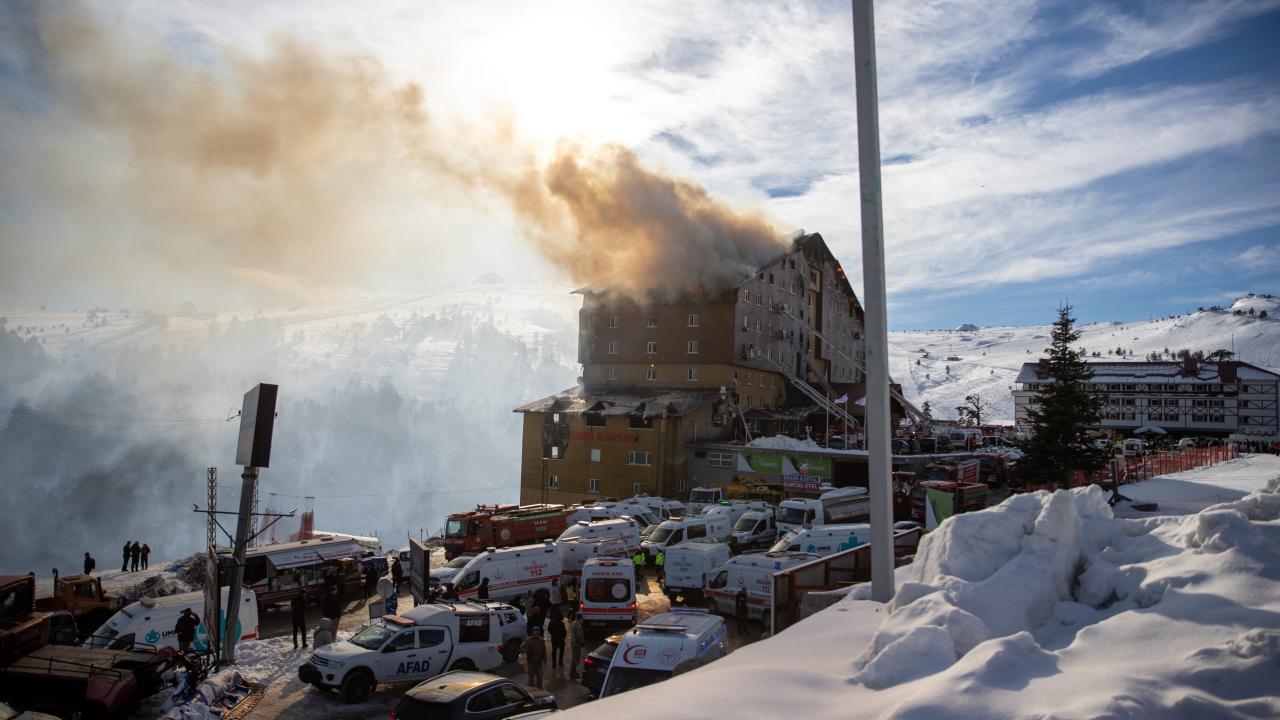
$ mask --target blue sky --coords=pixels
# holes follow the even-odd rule
[[[394,82],[421,86],[434,121],[452,129],[501,124],[538,156],[560,143],[622,143],[653,168],[700,182],[733,207],[765,213],[780,230],[821,231],[861,287],[849,3],[704,2],[700,3],[428,3],[404,1],[365,7],[292,3],[7,4],[0,16],[0,180],[0,301],[139,302],[166,308],[191,295],[204,307],[219,304],[311,297],[351,285],[378,292],[465,280],[492,270],[513,281],[564,284],[564,275],[521,240],[517,219],[491,201],[455,202],[412,167],[344,150],[325,180],[270,186],[270,178],[213,187],[165,173],[140,181],[139,149],[101,111],[121,74],[149,79],[165,64],[233,79],[237,62],[262,60],[286,37],[324,56],[370,60]],[[1138,319],[1229,301],[1236,293],[1280,291],[1280,43],[1280,2],[1264,0],[1109,2],[956,1],[878,2],[877,19],[891,328],[1048,323],[1059,301],[1070,300],[1083,321]],[[290,214],[300,236],[359,227],[362,237],[325,267],[301,241],[264,255],[243,244],[226,253],[219,245],[276,217],[237,224],[221,222],[244,197],[292,198],[301,186],[320,210]],[[85,53],[61,62],[40,13],[81,15],[105,36],[103,70]],[[189,184],[221,202],[198,222],[182,222],[187,201],[165,195]],[[107,253],[91,262],[80,259],[88,234]],[[148,97],[148,119],[166,118],[166,98]],[[320,211],[333,205],[351,209],[339,219]]]

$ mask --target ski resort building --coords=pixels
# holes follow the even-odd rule
[[[639,493],[672,497],[683,496],[689,484],[687,444],[698,441],[730,441],[747,416],[787,415],[788,402],[804,391],[815,404],[840,397],[845,386],[865,382],[864,311],[839,263],[819,234],[801,234],[782,252],[731,287],[694,287],[669,300],[647,301],[587,288],[576,291],[584,297],[579,319],[579,362],[583,364],[582,385],[515,408],[523,417],[521,502],[571,502],[598,497],[624,497]]]
[[[1100,427],[1124,433],[1148,427],[1159,428],[1174,437],[1196,436],[1226,438],[1244,441],[1280,441],[1280,377],[1277,373],[1240,361],[1204,362],[1189,359],[1182,362],[1110,362],[1089,364],[1094,374],[1088,384],[1088,389],[1107,398]],[[1013,394],[1016,424],[1023,429],[1029,426],[1027,410],[1035,405],[1037,391],[1043,384],[1053,382],[1052,378],[1041,376],[1038,363],[1026,363],[1021,368]]]

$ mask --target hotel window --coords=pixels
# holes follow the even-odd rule
[[[651,465],[651,452],[633,451],[629,451],[628,456],[628,465],[639,465],[646,466]]]
[[[699,381],[699,370],[696,368],[690,368],[687,372],[687,381]]]
[[[688,341],[687,348],[687,354],[699,354],[699,341],[695,340],[690,340],[692,341]]]
[[[657,320],[656,316],[649,316],[646,323],[646,327],[651,328],[657,328]]]
[[[609,316],[608,323],[608,328],[615,329],[619,327],[619,320],[618,316]]]
[[[707,454],[707,460],[706,464],[711,467],[730,468],[736,467],[736,457],[735,453],[729,452],[721,452],[709,451]]]
[[[600,480],[592,478],[588,482],[588,491],[591,493],[600,493]]]
[[[753,385],[753,375],[752,371],[747,373],[746,384],[749,385]]]
[[[595,463],[601,462],[601,449],[597,448],[591,448],[590,451],[590,462]]]
[[[606,346],[606,353],[609,354],[614,355],[618,354],[618,345],[617,341],[607,341]]]
[[[656,341],[650,341],[646,343],[646,354],[657,354],[657,345]]]
[[[699,327],[699,315],[696,313],[692,313],[688,315],[687,322],[687,327]]]
[[[608,368],[607,370],[606,379],[609,381],[617,381],[617,372],[615,368]]]
[[[656,368],[650,368],[646,369],[646,379],[649,381],[656,381],[657,377]]]
[[[547,485],[549,489],[556,489],[558,486],[558,477],[555,475],[547,475]]]
[[[755,322],[755,332],[758,333],[762,333],[762,328],[760,320],[757,319]]]
[[[751,304],[751,292],[750,288],[744,288],[743,294],[744,302]]]
[[[742,321],[742,329],[745,331],[749,331],[750,327],[750,321],[748,316],[743,316]]]

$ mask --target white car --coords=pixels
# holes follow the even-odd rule
[[[373,621],[349,640],[341,641],[317,649],[298,671],[299,678],[321,689],[338,688],[344,702],[355,703],[365,700],[379,683],[418,683],[450,670],[468,670],[491,671],[503,663],[503,623],[497,610],[478,603],[458,603],[453,605],[435,603],[418,606],[404,612],[402,616],[387,616]]]

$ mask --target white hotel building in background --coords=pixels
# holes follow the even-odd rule
[[[1280,374],[1239,361],[1211,362],[1108,362],[1088,363],[1094,374],[1088,385],[1089,389],[1108,397],[1100,427],[1123,435],[1147,426],[1158,427],[1173,437],[1193,436],[1226,438],[1242,441],[1280,441]],[[1019,373],[1013,393],[1016,425],[1021,429],[1029,429],[1027,410],[1034,405],[1038,387],[1054,380],[1038,375],[1038,363],[1025,363]]]

